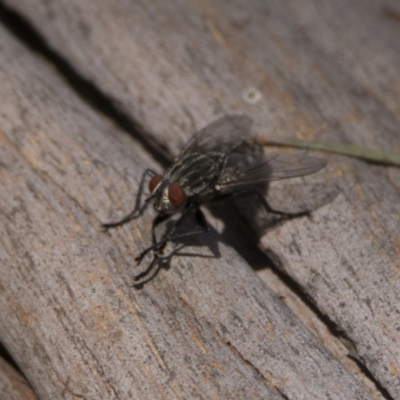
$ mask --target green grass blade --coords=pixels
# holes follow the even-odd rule
[[[262,141],[263,144],[279,146],[292,147],[315,150],[337,154],[358,158],[370,162],[400,167],[400,154],[392,154],[372,149],[351,145],[347,145],[335,143],[314,141],[309,141],[294,139],[267,139],[266,141]]]

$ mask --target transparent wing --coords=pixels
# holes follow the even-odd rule
[[[221,193],[229,193],[243,189],[249,186],[266,183],[271,181],[302,176],[315,173],[326,165],[325,161],[316,157],[312,157],[303,155],[280,155],[268,156],[259,152],[257,153],[233,153],[228,156],[224,169],[220,176],[218,183]]]
[[[179,158],[189,153],[198,152],[221,152],[225,153],[229,152],[236,147],[248,136],[249,136],[252,124],[252,120],[250,117],[242,115],[230,115],[221,118],[215,121],[204,128],[194,135],[184,147],[181,152]]]

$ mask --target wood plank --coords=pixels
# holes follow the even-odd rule
[[[0,284],[0,338],[31,384],[40,399],[50,399],[83,397],[92,399],[225,398],[280,399],[294,397],[301,399],[342,399],[345,392],[355,399],[371,399],[369,393],[296,318],[234,251],[222,243],[218,243],[219,257],[174,257],[170,271],[163,271],[140,291],[132,288],[132,277],[137,269],[133,258],[149,237],[150,214],[137,222],[108,233],[102,231],[98,225],[118,210],[127,210],[131,205],[130,190],[137,187],[143,166],[158,167],[142,147],[79,99],[76,95],[44,60],[34,55],[1,27],[0,87],[2,120],[0,142],[1,223],[0,250],[2,277]],[[213,232],[198,239],[195,252],[206,255],[218,239]]]
[[[399,36],[395,1],[340,1],[325,5],[312,1],[267,3],[253,0],[243,5],[239,2],[187,2],[176,2],[174,8],[164,2],[134,3],[99,1],[95,6],[76,1],[36,2],[19,1],[16,6],[43,34],[50,43],[84,76],[91,80],[128,115],[137,122],[171,154],[175,154],[189,134],[222,113],[238,111],[252,115],[256,122],[256,130],[266,135],[295,135],[308,138],[315,137],[365,145],[399,152]],[[297,220],[283,225],[262,239],[262,244],[275,259],[279,267],[301,286],[322,313],[336,326],[352,354],[393,398],[399,397],[397,316],[398,312],[398,269],[399,171],[393,168],[383,168],[330,156],[330,164],[322,179],[338,187],[340,194],[334,202],[315,212],[312,220]],[[299,191],[279,183],[270,191],[272,204],[281,204],[280,193],[287,198],[291,190],[295,199]],[[310,177],[307,182],[319,182],[321,177]]]

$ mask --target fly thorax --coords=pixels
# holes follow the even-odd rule
[[[167,214],[171,214],[175,212],[175,208],[173,207],[169,198],[169,187],[167,186],[162,193],[162,195],[159,202],[159,212]]]

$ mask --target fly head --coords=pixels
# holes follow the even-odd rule
[[[185,206],[186,200],[186,194],[183,188],[180,184],[176,182],[172,182],[161,175],[156,174],[149,180],[149,191],[150,191],[154,208],[158,213],[163,214],[173,214],[181,210]]]

